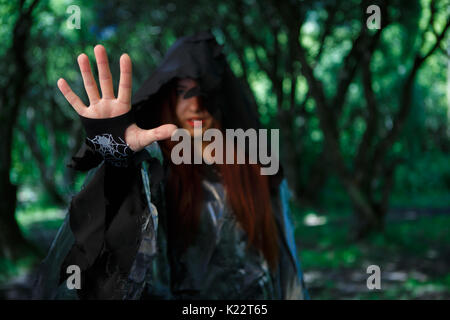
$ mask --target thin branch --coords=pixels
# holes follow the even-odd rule
[[[331,33],[337,11],[338,3],[336,1],[334,5],[326,6],[327,8],[328,15],[326,20],[325,21],[323,31],[321,34],[319,42],[320,44],[319,50],[314,59],[315,61],[314,66],[317,64],[320,59],[321,56],[324,49],[326,40],[327,38]]]
[[[425,55],[421,56],[417,54],[412,67],[405,81],[400,98],[399,111],[393,121],[393,125],[391,129],[381,141],[378,144],[375,150],[373,163],[378,163],[381,158],[392,145],[402,128],[411,108],[411,100],[413,84],[418,71],[423,64],[433,53],[440,45],[441,42],[450,26],[450,21],[447,21],[447,23],[441,32],[438,36],[434,45]]]
[[[425,35],[426,37],[426,32],[430,27],[432,32],[437,38],[437,33],[434,27],[434,23],[436,10],[436,5],[435,0],[431,0],[430,5],[430,16],[425,29],[421,37],[421,47],[423,47],[423,46],[426,42]]]
[[[441,42],[445,36],[446,33],[450,26],[450,20],[448,20],[444,28],[441,33],[437,35],[435,44],[433,46],[425,55],[420,58],[422,60],[421,63],[422,63],[439,47],[440,47]]]
[[[362,139],[359,145],[354,164],[357,180],[363,175],[367,168],[368,162],[368,152],[375,137],[378,121],[378,111],[376,97],[373,88],[372,73],[370,69],[370,64],[373,53],[373,49],[363,56],[362,73],[362,82],[368,110],[369,114],[366,122],[367,126]]]

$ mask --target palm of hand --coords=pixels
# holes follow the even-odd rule
[[[59,89],[66,99],[80,116],[87,118],[96,119],[113,118],[129,112],[131,108],[132,68],[131,59],[127,54],[123,54],[120,59],[120,79],[117,99],[114,95],[111,73],[109,67],[108,60],[105,48],[98,44],[94,49],[98,70],[100,87],[102,93],[102,97],[100,97],[96,82],[92,74],[88,57],[84,53],[78,56],[78,62],[82,76],[85,89],[89,98],[90,104],[88,108],[82,101],[71,89],[67,82],[62,78],[59,79],[57,84]],[[138,151],[157,140],[163,140],[169,138],[176,127],[170,123],[153,129],[147,130],[140,129],[136,124],[132,124],[125,130],[125,141],[133,151]]]

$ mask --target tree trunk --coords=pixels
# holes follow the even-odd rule
[[[298,176],[298,172],[296,168],[298,165],[298,148],[293,130],[292,124],[293,120],[289,112],[285,110],[280,110],[278,115],[280,127],[280,131],[282,135],[282,139],[283,147],[280,154],[281,160],[283,164],[283,168],[285,177],[287,177],[288,183],[291,189],[294,190],[294,197],[298,199],[299,181]]]
[[[24,238],[20,229],[15,219],[14,215],[16,207],[16,195],[17,187],[4,178],[6,177],[1,177],[0,191],[4,197],[3,201],[0,201],[0,257],[10,260],[15,260],[29,253],[35,253],[37,249]]]
[[[13,135],[13,131],[21,102],[22,97],[30,71],[26,56],[28,39],[32,23],[32,12],[38,1],[36,0],[28,8],[24,8],[24,0],[20,4],[20,13],[14,27],[12,46],[6,55],[7,61],[11,66],[7,69],[12,70],[6,87],[0,88],[1,97],[0,106],[0,135],[2,138],[0,145],[0,193],[1,197],[0,204],[0,258],[16,259],[31,251],[34,252],[35,247],[28,243],[22,234],[20,229],[15,219],[15,212],[17,201],[17,187],[11,183],[10,179],[11,159]]]
[[[375,204],[366,203],[366,205],[363,209],[360,204],[352,201],[352,205],[354,214],[354,225],[353,232],[351,235],[354,240],[361,240],[365,238],[370,234],[375,232],[379,233],[384,231],[384,223],[386,212],[380,207]],[[367,219],[364,211],[370,210],[373,219]]]

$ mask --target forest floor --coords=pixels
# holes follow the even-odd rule
[[[386,220],[386,227],[383,233],[369,236],[366,240],[356,243],[349,238],[351,223],[350,215],[335,211],[331,213],[294,210],[294,221],[298,252],[304,275],[305,282],[311,299],[317,300],[328,299],[450,299],[450,209],[398,209],[389,211]],[[27,258],[15,264],[5,261],[0,261],[0,299],[29,299],[36,265],[43,257],[47,251],[64,216],[64,212],[57,209],[49,209],[38,213],[23,212],[18,214],[18,219],[25,235],[42,250],[42,256]],[[381,289],[368,290],[367,280],[370,275],[366,272],[369,265],[376,265],[380,267],[381,275]]]
[[[351,218],[332,214],[324,216],[309,212],[295,215],[297,246],[307,288],[312,299],[450,299],[450,209],[392,209],[387,216],[385,229],[383,233],[372,235],[363,241],[356,243],[350,239]],[[374,272],[368,273],[367,266],[375,265],[380,267],[381,288],[369,290],[367,280]]]

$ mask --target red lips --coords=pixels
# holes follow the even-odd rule
[[[195,117],[197,118],[190,118],[186,121],[190,124],[189,125],[193,127],[203,125],[205,121],[204,119],[199,118]],[[195,120],[195,124],[194,122]]]

